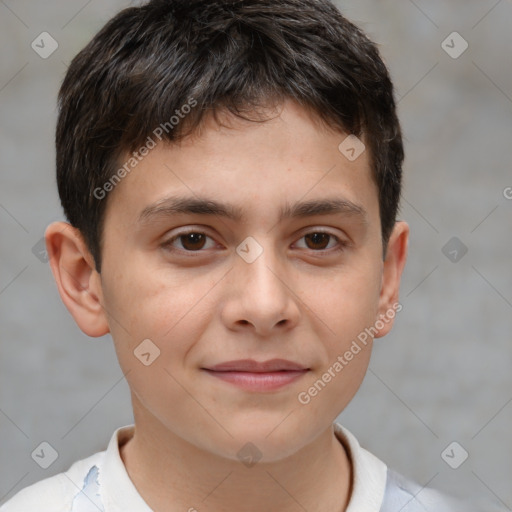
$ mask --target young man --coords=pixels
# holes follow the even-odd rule
[[[56,143],[59,194],[69,223],[51,223],[45,234],[51,265],[62,300],[84,333],[94,337],[111,334],[122,370],[130,386],[135,424],[115,430],[107,449],[77,462],[68,471],[25,488],[1,508],[2,512],[232,511],[437,512],[456,510],[448,498],[405,479],[359,445],[355,436],[334,421],[354,396],[368,368],[373,338],[387,335],[400,308],[399,285],[406,258],[409,227],[396,219],[400,193],[403,148],[390,78],[375,46],[327,0],[281,0],[209,1],[156,0],[123,11],[110,21],[71,63],[60,92]]]

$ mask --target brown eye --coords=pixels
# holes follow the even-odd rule
[[[304,236],[306,240],[310,241],[313,246],[308,245],[308,248],[321,250],[325,249],[329,241],[334,236],[327,233],[319,232],[314,232],[316,233],[311,233]]]
[[[198,233],[193,232],[178,236],[181,242],[183,247],[188,250],[195,250],[202,249],[205,243],[206,238],[204,234]]]
[[[163,247],[170,251],[193,252],[201,252],[210,237],[204,233],[200,232],[192,231],[178,234],[162,244]]]
[[[302,249],[308,249],[321,255],[325,254],[326,256],[336,252],[345,250],[349,245],[348,242],[331,233],[324,231],[311,231],[300,238],[298,247]]]

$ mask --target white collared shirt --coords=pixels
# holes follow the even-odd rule
[[[130,479],[120,455],[119,447],[133,436],[134,425],[127,425],[116,430],[113,434],[106,450],[94,454],[73,464],[67,471],[37,482],[21,490],[0,508],[1,512],[152,512]],[[461,508],[456,508],[456,502],[433,489],[423,488],[391,470],[380,460],[361,446],[353,434],[338,423],[334,423],[334,431],[336,436],[346,449],[353,469],[352,491],[346,512],[461,512]]]

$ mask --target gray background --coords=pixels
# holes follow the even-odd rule
[[[505,196],[512,184],[511,159],[512,135],[512,4],[511,0],[435,1],[350,0],[338,3],[343,13],[367,32],[379,45],[395,83],[406,144],[405,184],[401,217],[411,225],[410,253],[401,288],[402,309],[391,334],[377,341],[370,368],[358,395],[338,419],[358,436],[360,443],[396,469],[422,483],[512,509],[512,343],[512,274],[511,255],[512,201]],[[132,422],[128,388],[117,363],[110,337],[91,339],[81,332],[61,302],[48,265],[34,255],[47,224],[62,217],[55,184],[53,139],[56,117],[56,94],[70,60],[114,13],[131,3],[118,0],[106,2],[79,0],[4,0],[0,2],[0,131],[0,220],[1,226],[0,305],[1,324],[0,357],[0,503],[31,483],[67,469],[72,462],[105,448],[114,428]],[[47,470],[39,468],[30,454],[43,441],[49,442],[60,455]],[[440,453],[455,440],[469,453],[469,457],[457,470],[447,466]],[[58,40],[59,48],[47,59],[40,58],[30,44],[44,30]],[[455,60],[440,45],[455,30],[469,43],[469,48]],[[453,263],[442,251],[452,237],[459,239],[444,252],[456,249],[459,260]],[[461,259],[461,242],[469,249]],[[457,447],[451,460],[460,457]]]

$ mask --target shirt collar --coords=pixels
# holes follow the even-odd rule
[[[355,436],[341,424],[334,422],[334,434],[346,450],[352,466],[352,490],[346,512],[379,512],[384,496],[387,474],[387,466],[380,460],[368,451],[361,447]],[[113,434],[107,448],[103,462],[103,469],[98,476],[104,502],[105,512],[125,512],[131,510],[136,510],[142,512],[151,512],[150,508],[138,492],[127,472],[120,455],[119,447],[128,441],[134,434],[134,425],[127,425],[117,429]]]
[[[361,447],[355,436],[341,424],[334,422],[334,431],[336,436],[346,449],[351,462],[353,478],[351,494],[347,508],[345,512],[379,512],[383,501],[386,487],[387,472],[387,468],[386,464],[365,449]]]
[[[134,434],[135,425],[127,425],[117,429],[113,434],[107,448],[103,462],[103,472],[100,471],[99,479],[105,512],[125,512],[129,511],[146,512],[152,512],[152,510],[140,495],[128,474],[120,455],[119,447],[126,443]]]

